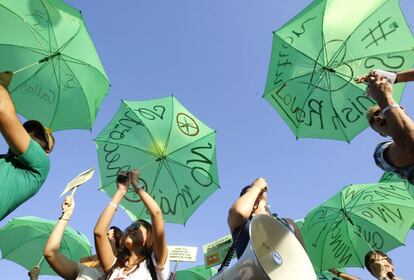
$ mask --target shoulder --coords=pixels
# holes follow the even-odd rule
[[[396,168],[394,167],[387,161],[385,152],[390,146],[394,144],[394,140],[390,140],[378,144],[375,149],[374,154],[374,159],[377,166],[385,171],[389,171],[394,172],[396,171]]]

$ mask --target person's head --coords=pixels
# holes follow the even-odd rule
[[[51,153],[51,150],[52,152],[54,146],[55,140],[51,132],[51,130],[45,127],[39,122],[35,120],[29,120],[24,123],[23,126],[33,140],[34,140],[44,149],[46,153]]]
[[[144,220],[140,219],[130,224],[124,231],[123,236],[121,242],[121,246],[129,251],[138,250],[138,253],[145,256],[149,255],[153,251],[152,236],[152,225],[148,222]]]
[[[381,276],[381,271],[390,272],[394,273],[394,266],[391,259],[388,255],[381,251],[377,250],[378,251],[372,251],[368,252],[365,256],[365,266],[370,273],[375,277],[377,277],[377,278]]]
[[[376,105],[369,108],[368,109],[366,113],[366,116],[369,123],[370,127],[384,137],[389,135],[388,130],[387,123],[385,118],[383,114],[381,114],[381,110],[379,106],[377,105]]]

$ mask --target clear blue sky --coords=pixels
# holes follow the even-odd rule
[[[185,227],[181,225],[166,225],[168,245],[199,246],[199,254],[196,264],[203,264],[202,245],[228,234],[226,219],[228,209],[238,195],[239,189],[258,177],[265,177],[269,184],[269,199],[274,212],[297,219],[301,218],[311,209],[349,183],[375,183],[382,173],[374,164],[372,154],[375,145],[383,139],[368,129],[350,143],[313,139],[302,139],[298,141],[280,117],[261,96],[265,85],[272,42],[272,33],[309,4],[310,0],[282,1],[213,0],[147,1],[90,1],[70,0],[66,1],[81,10],[104,66],[111,81],[112,87],[99,112],[92,132],[75,130],[54,133],[58,143],[51,157],[52,165],[49,176],[39,193],[0,222],[1,227],[11,218],[30,215],[53,219],[59,218],[61,201],[58,197],[68,181],[85,169],[98,166],[95,144],[92,140],[103,128],[117,110],[120,100],[141,100],[161,97],[173,94],[198,118],[217,131],[217,156],[221,188],[206,201],[189,220]],[[100,213],[110,200],[106,194],[97,190],[99,186],[99,177],[97,173],[92,180],[80,188],[76,195],[76,208],[69,225],[86,234],[93,243],[93,227]],[[414,248],[414,233],[409,233],[405,247],[398,248],[390,253],[396,265],[398,275],[405,279],[414,279],[414,272],[410,266]],[[6,260],[0,260],[1,279],[26,279],[26,269]],[[406,87],[402,103],[410,115],[414,116],[414,83]],[[414,7],[412,0],[400,0],[408,22],[413,29]],[[113,223],[125,228],[130,222],[125,213],[118,211]],[[348,270],[363,279],[371,279],[367,272],[360,269]],[[1,142],[2,151],[6,152],[7,146]],[[41,277],[41,279],[57,279],[53,277]]]

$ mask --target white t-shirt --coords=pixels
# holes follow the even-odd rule
[[[104,273],[100,267],[96,268],[90,268],[85,266],[85,265],[78,263],[77,268],[77,276],[76,280],[101,280],[105,279],[104,274]]]
[[[127,275],[123,273],[123,268],[115,268],[109,280],[152,280],[150,272],[147,266],[147,261],[145,260],[141,262],[136,270],[132,269],[132,272]],[[158,280],[167,280],[169,276],[170,271],[169,270],[169,261],[168,256],[165,263],[163,267],[158,266],[155,257],[154,253],[152,253],[151,256],[154,265]]]

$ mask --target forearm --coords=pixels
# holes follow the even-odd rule
[[[339,277],[345,280],[360,280],[360,278],[353,276],[350,275],[342,272],[340,272],[338,276]]]
[[[153,198],[142,188],[138,190],[138,194],[141,198],[151,217],[151,221],[153,230],[153,235],[154,241],[153,243],[155,256],[157,261],[157,264],[163,266],[167,258],[168,252],[166,240],[165,235],[164,223],[161,209]]]
[[[55,227],[49,237],[45,246],[44,251],[44,256],[48,259],[53,258],[59,252],[63,235],[68,222],[67,220],[70,218],[70,215],[65,215],[60,219],[59,219]]]
[[[94,232],[95,236],[99,236],[107,238],[106,237],[106,235],[118,205],[119,205],[125,195],[125,193],[118,190],[113,197],[111,201],[106,207],[99,218],[95,226]]]
[[[251,213],[255,203],[257,201],[258,197],[262,191],[259,187],[253,187],[238,199],[235,202],[232,206],[230,210],[233,214],[239,215],[241,218],[248,219]]]
[[[406,82],[413,81],[414,81],[414,69],[410,69],[412,70],[402,71],[397,73],[397,78],[396,83]]]

